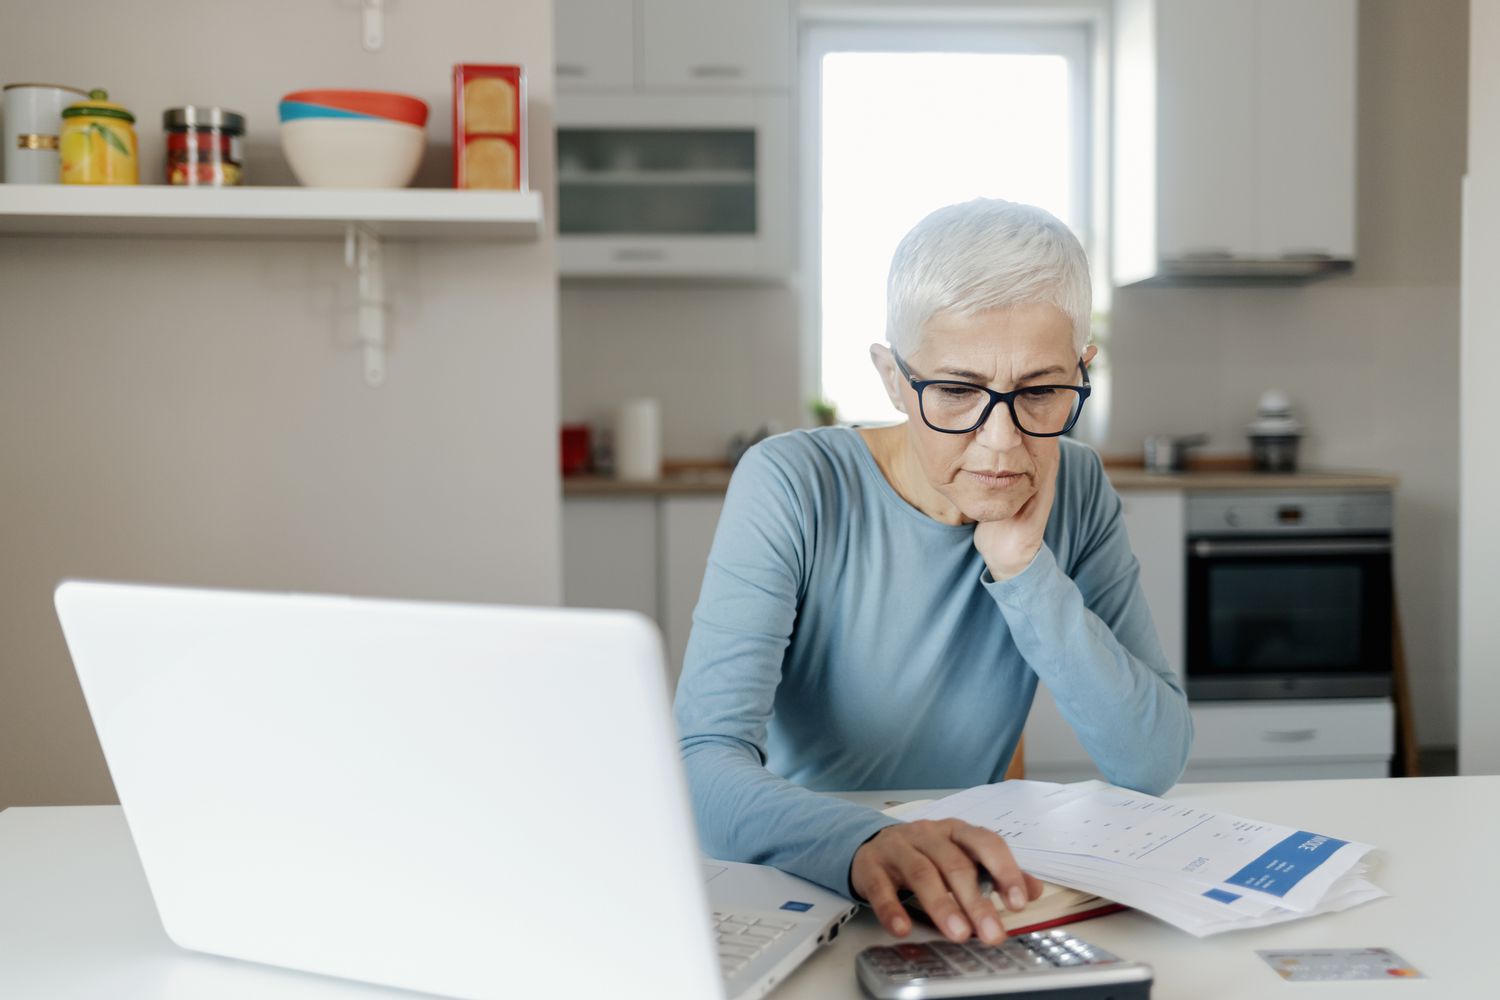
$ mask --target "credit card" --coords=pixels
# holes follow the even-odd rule
[[[1339,949],[1285,950],[1261,950],[1256,952],[1284,979],[1290,981],[1388,980],[1395,978],[1425,978],[1421,973],[1388,948],[1344,948]]]

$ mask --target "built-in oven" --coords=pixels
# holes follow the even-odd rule
[[[1340,493],[1192,493],[1186,503],[1187,550],[1186,683],[1189,697],[1196,700],[1378,697],[1390,695],[1392,680],[1391,494],[1386,490]]]

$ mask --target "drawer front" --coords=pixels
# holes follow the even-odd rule
[[[1394,748],[1394,714],[1390,701],[1382,699],[1363,700],[1311,700],[1212,704],[1198,703],[1192,708],[1196,734],[1189,766],[1280,759],[1315,760],[1322,759],[1389,758]]]
[[[1394,751],[1394,711],[1388,699],[1304,699],[1292,701],[1194,703],[1191,708],[1196,732],[1188,768],[1269,761],[1304,762],[1318,760],[1388,760]],[[1049,767],[1059,767],[1071,774],[1077,768],[1093,769],[1092,761],[1059,712],[1046,687],[1039,687],[1026,728],[1026,752],[1028,767],[1040,778]]]

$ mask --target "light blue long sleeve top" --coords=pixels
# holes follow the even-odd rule
[[[852,855],[867,839],[896,819],[820,792],[833,790],[964,787],[1002,780],[1040,682],[1048,686],[1062,715],[1110,782],[1155,794],[1173,785],[1185,764],[1193,732],[1186,699],[1162,655],[1121,517],[1121,505],[1094,451],[1062,439],[1056,496],[1040,552],[1023,573],[996,583],[973,544],[974,525],[944,525],[910,506],[889,484],[857,430],[837,427],[781,434],[750,448],[733,473],[703,581],[676,695],[675,716],[703,849],[715,857],[773,865],[849,896]]]

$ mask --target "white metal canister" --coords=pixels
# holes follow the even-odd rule
[[[89,96],[85,90],[60,85],[29,83],[4,85],[4,110],[3,143],[4,179],[6,183],[60,183],[59,139],[62,109]]]

